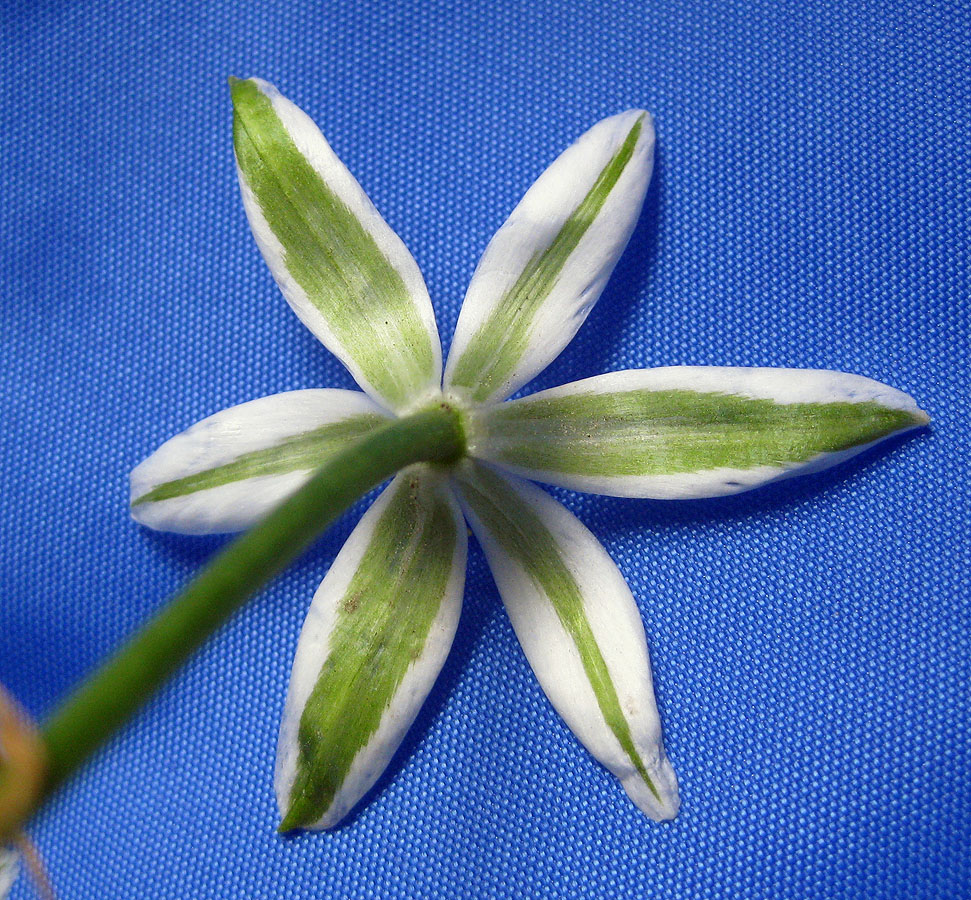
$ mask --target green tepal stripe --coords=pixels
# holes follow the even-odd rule
[[[430,336],[398,271],[391,265],[365,227],[309,164],[285,129],[268,98],[253,81],[234,81],[231,88],[234,105],[234,142],[238,164],[276,238],[282,243],[287,270],[325,320],[328,327],[376,390],[395,407],[401,405],[427,384],[433,373],[434,355]]]
[[[519,563],[536,586],[549,599],[562,625],[573,640],[604,719],[639,774],[659,802],[661,798],[635,747],[629,724],[624,714],[605,660],[586,616],[582,592],[562,558],[555,539],[540,517],[503,480],[482,466],[475,466],[475,481],[465,477],[461,482],[464,497],[476,515],[507,554]]]
[[[388,423],[388,419],[376,414],[367,413],[327,424],[313,430],[288,438],[273,446],[243,454],[228,463],[161,484],[133,501],[132,506],[167,500],[255,477],[284,474],[289,472],[314,469],[361,437]]]
[[[593,185],[548,246],[533,255],[514,284],[497,304],[490,317],[482,324],[457,361],[451,380],[452,385],[468,389],[475,401],[485,401],[510,374],[527,349],[535,316],[555,286],[562,270],[584,235],[599,214],[611,191],[616,185],[632,156],[642,129],[642,115],[633,126],[622,144],[600,173]]]
[[[457,535],[454,519],[446,500],[415,477],[403,478],[377,524],[368,547],[340,602],[336,622],[330,637],[328,654],[299,722],[297,774],[290,794],[290,806],[279,828],[283,831],[310,825],[323,817],[348,773],[355,757],[376,731],[410,665],[421,656],[432,624],[438,613],[450,578]]]
[[[866,444],[924,421],[915,414],[869,402],[800,403],[780,404],[772,400],[686,390],[635,390],[609,393],[583,393],[546,399],[525,398],[492,408],[481,420],[483,456],[534,470],[596,476],[646,476],[696,472],[723,467],[747,469],[759,466],[785,466],[804,462],[821,453],[835,452]]]

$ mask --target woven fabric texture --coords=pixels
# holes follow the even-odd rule
[[[265,76],[310,113],[411,250],[425,275],[447,345],[477,256],[526,188],[561,149],[599,118],[636,105],[654,112],[658,135],[657,172],[633,241],[588,323],[534,389],[621,368],[677,364],[772,365],[833,368],[867,375],[913,393],[934,424],[831,472],[716,501],[661,503],[555,493],[599,536],[630,582],[646,624],[669,753],[681,780],[683,812],[673,825],[651,824],[573,738],[545,700],[516,642],[479,549],[471,547],[466,605],[451,657],[410,735],[366,805],[337,832],[279,838],[271,783],[276,731],[295,642],[310,598],[361,510],[351,511],[297,564],[243,610],[35,820],[31,830],[62,898],[765,898],[966,898],[971,895],[971,816],[968,424],[971,24],[967,3],[811,0],[413,1],[370,3],[3,0],[0,4],[0,284],[0,679],[39,719],[225,541],[160,535],[135,526],[127,516],[127,472],[163,440],[222,407],[283,390],[353,383],[288,310],[250,238],[235,185],[227,75]],[[22,879],[13,898],[32,896]]]

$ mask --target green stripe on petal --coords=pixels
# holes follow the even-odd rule
[[[446,384],[476,402],[505,397],[547,365],[572,338],[602,290],[636,223],[652,169],[653,129],[648,113],[636,110],[600,122],[558,158],[536,182],[491,242],[474,275],[460,316],[446,373]]]
[[[472,454],[512,467],[527,476],[580,490],[624,496],[685,498],[733,493],[777,478],[834,464],[891,435],[927,423],[927,417],[906,394],[860,376],[813,370],[676,367],[613,373],[570,384],[486,410],[480,418],[473,441]]]
[[[281,733],[277,775],[277,792],[282,814],[281,831],[301,827],[333,827],[378,778],[416,715],[448,652],[458,618],[464,577],[466,540],[461,515],[448,490],[437,485],[437,475],[415,469],[400,474],[354,530],[316,595],[300,639]]]
[[[413,404],[437,386],[441,371],[440,347],[428,293],[413,258],[376,210],[308,117],[267,83],[255,79],[232,82],[234,110],[234,142],[244,202],[256,240],[287,300],[312,331],[345,363],[363,388],[396,411]]]
[[[506,478],[474,462],[463,467],[459,475],[460,492],[477,535],[485,550],[516,633],[543,688],[567,723],[591,752],[615,773],[641,808],[654,818],[670,818],[677,811],[677,783],[664,755],[643,631],[632,596],[619,572],[595,538],[565,508],[533,486]]]
[[[317,467],[330,456],[388,421],[383,415],[365,414],[342,421],[328,424],[284,440],[273,446],[241,455],[231,462],[163,483],[134,500],[132,506],[172,499],[251,478],[309,470]]]
[[[154,528],[189,533],[237,531],[251,525],[305,481],[313,471],[331,457],[390,421],[377,405],[361,392],[323,389],[288,392],[238,405],[211,416],[166,442],[130,474],[132,515],[137,521]]]

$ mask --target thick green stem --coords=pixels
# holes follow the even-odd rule
[[[360,441],[323,466],[308,483],[215,558],[180,594],[86,681],[53,713],[41,732],[47,755],[47,777],[44,790],[48,794],[67,778],[148,699],[157,688],[252,594],[278,573],[356,499],[400,469],[417,461],[452,463],[465,454],[465,439],[459,414],[444,403],[392,423]]]

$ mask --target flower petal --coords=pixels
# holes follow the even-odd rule
[[[0,844],[0,900],[4,900],[8,895],[12,888],[16,880],[19,870],[19,854],[11,847],[4,847]]]
[[[244,205],[257,243],[287,301],[310,330],[345,364],[363,389],[392,410],[399,411],[418,402],[441,383],[441,348],[430,300],[419,269],[404,244],[390,228],[309,117],[265,81],[252,79],[232,82],[235,150]]]
[[[398,475],[362,519],[345,544],[315,596],[300,637],[281,728],[276,773],[276,791],[285,830],[300,827],[327,828],[335,826],[376,781],[409,728],[443,664],[452,641],[460,611],[466,560],[466,532],[457,503],[436,472],[413,468]]]
[[[664,751],[643,627],[634,599],[619,570],[598,541],[569,511],[534,485],[501,476],[484,465],[470,462],[459,473],[458,482],[464,509],[485,552],[514,629],[532,667],[551,702],[586,748],[618,778],[639,809],[657,821],[675,817],[679,805],[677,781]]]
[[[680,499],[732,494],[771,481],[826,468],[851,457],[888,436],[927,424],[928,418],[908,395],[863,376],[820,370],[757,368],[672,367],[617,372],[582,380],[483,411],[471,442],[471,454],[502,464],[531,478],[578,490],[618,496]]]
[[[327,458],[389,421],[387,415],[365,395],[356,391],[320,389],[282,393],[235,406],[207,418],[169,440],[130,474],[132,516],[140,523],[156,529],[196,534],[236,531],[247,528],[305,482]]]
[[[446,370],[445,384],[476,402],[505,398],[547,366],[569,343],[598,298],[630,236],[639,215],[652,170],[654,131],[649,112],[632,110],[601,121],[574,143],[541,175],[491,241],[474,274],[460,314]]]

